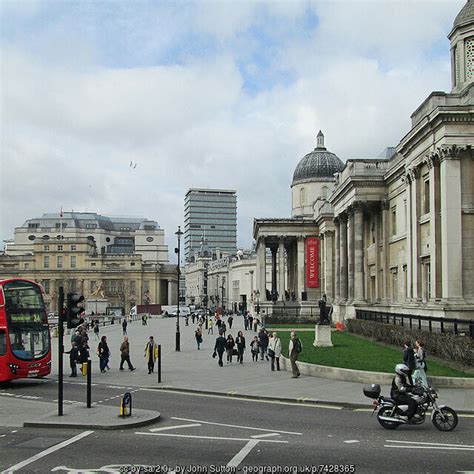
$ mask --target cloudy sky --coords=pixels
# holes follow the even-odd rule
[[[449,30],[465,0],[283,1],[59,1],[1,0],[1,97],[0,242],[13,236],[13,229],[27,219],[58,210],[93,211],[107,215],[129,215],[153,218],[165,229],[167,244],[174,246],[174,232],[183,222],[183,200],[189,187],[213,187],[235,189],[238,193],[238,246],[250,246],[253,217],[289,217],[291,176],[299,160],[315,147],[318,129],[324,130],[327,147],[342,159],[375,157],[387,146],[395,146],[410,128],[410,115],[432,90],[450,90]]]

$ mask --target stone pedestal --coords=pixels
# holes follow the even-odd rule
[[[333,347],[331,339],[331,326],[326,324],[315,324],[315,339],[312,346],[319,347]]]
[[[85,306],[86,311],[89,316],[93,311],[94,313],[95,314],[106,314],[107,307],[109,306],[108,300],[105,298],[91,298],[86,301]]]

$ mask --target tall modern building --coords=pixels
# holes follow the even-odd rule
[[[237,200],[236,191],[215,189],[189,189],[185,197],[185,258],[187,263],[193,261],[195,251],[199,250],[203,237],[207,242],[211,255],[217,249],[223,252],[235,252],[237,247]]]

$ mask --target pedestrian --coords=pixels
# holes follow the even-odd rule
[[[427,369],[426,358],[426,352],[424,348],[424,343],[419,339],[415,341],[415,358],[416,368],[413,374],[413,379],[416,384],[420,384],[427,388],[429,387],[426,374]]]
[[[198,326],[195,331],[195,337],[197,345],[198,350],[200,350],[200,345],[201,345],[203,341],[202,334],[202,330],[200,326]]]
[[[269,342],[269,337],[267,331],[263,328],[261,328],[258,337],[260,344],[260,350],[261,360],[264,360],[264,355],[266,359],[268,362],[269,358],[267,352],[267,350]]]
[[[259,361],[258,360],[259,348],[260,342],[259,344],[258,336],[254,336],[254,338],[250,344],[251,348],[252,360],[255,362]]]
[[[135,369],[132,364],[130,360],[130,348],[129,341],[127,336],[124,336],[123,342],[121,343],[120,347],[121,359],[120,366],[119,370],[122,371],[124,370],[123,366],[125,361],[126,362],[130,371],[134,371]]]
[[[212,317],[210,316],[209,315],[208,322],[208,334],[213,334],[213,330],[214,322]]]
[[[77,364],[79,360],[79,349],[77,346],[76,342],[72,342],[71,349],[65,353],[69,354],[70,362],[71,373],[70,377],[77,377]]]
[[[249,320],[248,315],[246,312],[244,315],[244,330],[248,330],[248,326]]]
[[[230,334],[229,334],[226,341],[226,347],[227,359],[227,363],[232,363],[233,349],[234,351],[235,342],[232,335]]]
[[[144,355],[148,365],[148,374],[149,374],[153,373],[154,369],[154,365],[158,357],[158,346],[155,341],[153,336],[150,336],[145,347]]]
[[[230,330],[232,328],[233,320],[233,316],[231,315],[229,315],[227,320],[229,327]]]
[[[403,359],[405,364],[409,369],[407,373],[408,378],[410,385],[413,385],[413,380],[412,375],[414,371],[416,368],[415,356],[414,351],[411,345],[410,341],[406,341],[404,345]]]
[[[249,313],[248,316],[248,330],[252,330],[253,321],[253,317],[252,314]]]
[[[79,362],[81,365],[81,371],[83,375],[87,375],[86,374],[84,370],[84,366],[88,361],[90,356],[89,351],[90,348],[86,339],[81,339],[80,346],[78,346],[79,350]]]
[[[242,331],[239,331],[237,336],[235,340],[237,347],[238,354],[237,355],[237,361],[241,364],[243,364],[243,355],[246,347],[245,338]]]
[[[259,322],[258,318],[253,318],[253,326],[254,332],[257,332],[257,329]]]
[[[97,353],[99,357],[100,363],[100,370],[103,374],[104,373],[106,372],[106,368],[108,365],[108,363],[110,355],[110,351],[107,342],[107,338],[104,334],[102,337],[97,349]]]
[[[126,318],[123,318],[122,324],[123,334],[125,337],[127,334],[127,327],[128,323]]]
[[[280,358],[282,347],[280,338],[278,336],[277,332],[273,332],[272,336],[269,341],[268,348],[268,353],[271,359],[271,370],[274,371],[275,369],[275,360],[276,364],[277,371],[280,371]]]
[[[226,333],[226,325],[224,321],[222,321],[219,329],[219,333],[225,337]]]
[[[302,352],[303,346],[301,340],[297,336],[295,332],[291,332],[291,335],[289,345],[289,356],[292,369],[292,374],[293,372],[292,378],[296,378],[300,376],[300,372],[296,364],[297,358],[298,360],[298,355]]]
[[[100,339],[99,333],[100,331],[99,325],[97,320],[96,323],[94,326],[94,333],[97,341],[98,340]]]
[[[226,349],[226,339],[221,335],[219,335],[216,339],[214,350],[213,357],[217,357],[215,356],[218,355],[218,364],[221,368],[223,366],[223,362],[222,360],[223,354]]]

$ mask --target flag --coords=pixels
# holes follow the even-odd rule
[[[60,214],[61,219],[63,216],[63,212],[62,207],[61,205]]]

